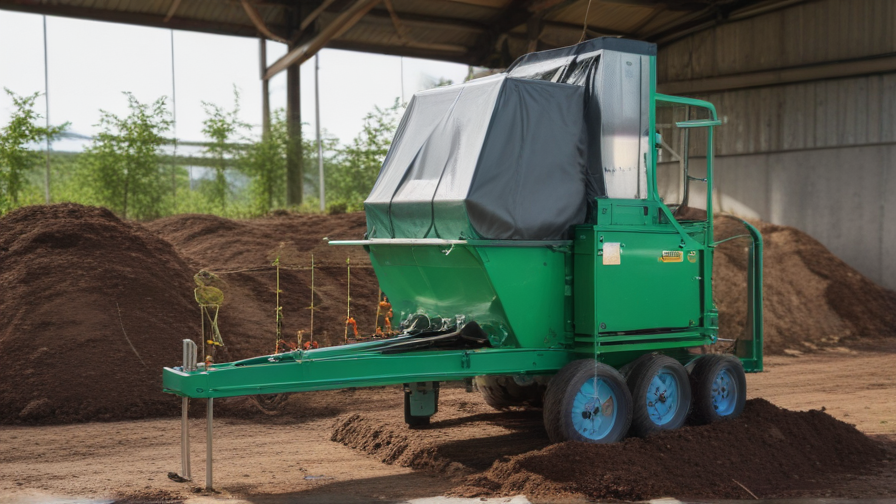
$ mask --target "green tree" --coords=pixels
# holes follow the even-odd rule
[[[151,104],[140,103],[131,93],[125,92],[130,112],[125,118],[102,110],[99,125],[101,131],[79,159],[80,168],[96,200],[126,218],[157,218],[164,214],[165,200],[169,194],[165,169],[162,164],[161,148],[166,142],[164,134],[170,130],[172,123],[166,104],[166,97],[161,97]]]
[[[246,143],[239,164],[243,173],[251,179],[249,189],[253,211],[258,214],[265,214],[278,207],[284,207],[286,203],[286,161],[289,138],[284,109],[273,111],[270,132],[257,141]],[[317,209],[319,190],[318,150],[316,139],[306,134],[302,136],[304,164],[305,168],[303,175],[305,196],[302,207],[296,208],[300,211]],[[324,131],[322,137],[322,147],[324,155],[324,171],[329,172],[338,164],[339,140]]]
[[[250,189],[254,208],[258,213],[263,214],[278,206],[283,206],[285,198],[285,191],[286,151],[288,139],[287,127],[282,109],[277,109],[272,116],[270,132],[262,137],[259,141],[248,144],[245,150],[241,164],[244,173],[251,178]]]
[[[41,153],[30,148],[48,138],[54,138],[64,131],[69,123],[48,128],[39,126],[36,121],[42,117],[33,110],[40,93],[24,96],[17,95],[4,87],[4,91],[12,98],[14,108],[9,122],[0,132],[0,214],[18,206],[20,195],[28,184],[28,175],[35,167],[41,159]]]
[[[241,147],[237,142],[242,139],[241,133],[249,130],[252,126],[239,120],[239,91],[234,87],[234,106],[230,112],[215,104],[203,101],[202,105],[206,114],[202,131],[208,140],[205,150],[206,155],[212,160],[212,166],[215,171],[213,181],[209,188],[209,196],[213,203],[217,205],[222,213],[226,210],[226,201],[230,191],[226,175],[226,168],[234,161],[238,161],[241,154]]]
[[[351,144],[342,149],[339,161],[325,176],[328,206],[339,207],[349,211],[359,210],[363,208],[363,203],[373,186],[379,173],[397,127],[398,120],[403,110],[397,98],[392,106],[385,108],[375,107],[374,111],[365,116],[363,129]]]

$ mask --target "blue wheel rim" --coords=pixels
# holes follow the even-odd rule
[[[716,414],[723,417],[731,414],[734,410],[737,400],[738,391],[736,383],[727,369],[723,369],[716,374],[713,380],[711,392],[712,404]]]
[[[600,440],[606,437],[613,429],[618,417],[618,399],[610,383],[602,378],[597,377],[588,380],[582,385],[575,397],[571,413],[573,426],[578,433],[589,440]]]
[[[648,415],[651,421],[656,425],[661,426],[670,422],[678,414],[681,407],[680,395],[681,389],[681,385],[678,378],[666,369],[662,367],[653,377],[649,385],[645,399]]]

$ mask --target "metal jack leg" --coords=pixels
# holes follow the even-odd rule
[[[206,458],[206,490],[211,491],[213,490],[212,481],[212,431],[213,409],[213,398],[208,398],[207,407],[207,435]]]
[[[191,480],[190,448],[190,444],[188,424],[188,417],[189,399],[185,397],[182,400],[182,436],[181,443],[182,471],[181,476],[187,480]]]
[[[181,477],[187,480],[191,480],[190,444],[188,419],[189,401],[189,397],[182,397],[182,423],[181,452],[182,472]],[[197,346],[192,340],[186,339],[183,342],[183,369],[188,372],[197,370]]]

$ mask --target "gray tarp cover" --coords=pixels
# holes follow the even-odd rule
[[[502,74],[458,85],[434,89],[416,94],[411,101],[397,131],[374,188],[365,203],[369,238],[416,238],[549,240],[566,238],[570,225],[584,222],[586,211],[586,143],[584,121],[585,88],[575,85],[514,78]]]

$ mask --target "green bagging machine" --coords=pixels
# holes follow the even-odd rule
[[[363,239],[330,244],[364,247],[401,327],[397,337],[341,346],[283,353],[205,367],[196,365],[195,351],[185,353],[184,367],[164,369],[164,391],[186,398],[212,398],[404,384],[406,422],[413,427],[426,426],[437,411],[440,381],[473,381],[490,405],[500,408],[524,404],[543,408],[545,427],[552,441],[609,442],[681,426],[688,415],[708,423],[740,415],[746,398],[745,372],[762,371],[762,240],[756,229],[744,222],[749,243],[746,334],[723,335],[733,356],[711,350],[719,340],[718,311],[712,299],[713,226],[712,201],[713,128],[720,124],[712,103],[656,93],[656,45],[635,41],[601,37],[571,47],[524,55],[502,74],[418,93],[410,102],[365,208],[369,228]],[[664,184],[677,186],[674,202],[660,198],[658,159],[665,148],[681,169]],[[705,176],[696,178],[688,168],[688,157],[705,164]],[[704,195],[703,212],[688,205],[689,193]],[[678,138],[682,151],[677,154],[662,138]],[[676,121],[673,110],[685,110],[684,120]]]

